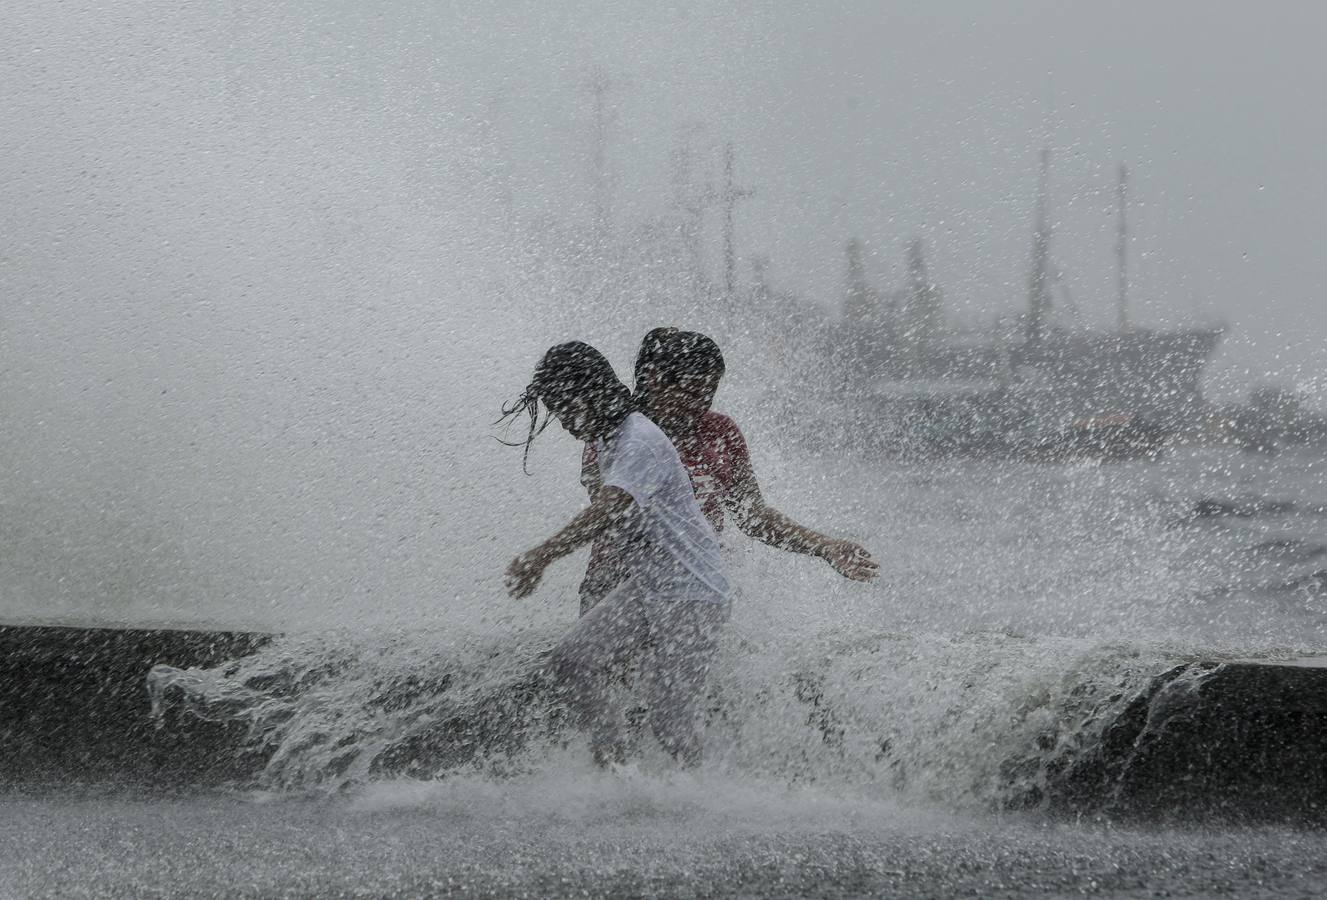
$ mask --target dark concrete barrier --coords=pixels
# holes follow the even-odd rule
[[[1170,821],[1289,822],[1327,824],[1327,668],[1317,665],[1199,662],[1177,667],[1156,677],[1106,728],[1099,743],[1048,778],[1048,798],[1051,809],[1071,814],[1096,813],[1111,817]]]
[[[1200,662],[1182,665],[1156,676],[1105,726],[1100,738],[1069,757],[1042,759],[1046,779],[1036,804],[1055,813],[1153,820],[1327,823],[1327,666]],[[246,749],[243,725],[210,723],[170,705],[160,726],[152,718],[145,677],[154,664],[206,667],[253,652],[272,637],[259,632],[0,624],[0,786],[118,785],[165,790],[212,785],[255,776],[267,760],[259,751]],[[491,752],[517,752],[530,732],[559,730],[563,724],[542,680],[532,677],[451,712],[444,705],[374,763],[374,772],[389,775],[432,775]],[[446,682],[416,688],[445,694]]]
[[[145,678],[152,665],[208,666],[252,652],[271,638],[268,634],[164,628],[119,628],[34,625],[0,625],[0,783],[12,786],[73,785],[124,785],[167,789],[188,785],[213,784],[255,773],[263,762],[257,754],[242,750],[243,727],[205,722],[181,712],[168,711],[160,728],[152,718]]]

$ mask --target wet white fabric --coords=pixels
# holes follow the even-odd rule
[[[651,729],[663,748],[687,766],[700,761],[701,745],[698,715],[704,684],[716,652],[718,636],[728,614],[728,604],[685,598],[659,604],[638,592],[634,582],[628,580],[583,616],[555,649],[550,660],[580,727],[588,730],[597,755],[609,759],[619,739],[619,723],[609,701],[609,673],[614,667],[638,659]]]
[[[665,434],[643,414],[631,413],[611,436],[597,445],[599,467],[603,486],[624,489],[635,501],[641,540],[633,541],[624,549],[625,564],[640,594],[652,602],[687,599],[726,605],[729,589],[716,534],[697,503],[687,471]]]

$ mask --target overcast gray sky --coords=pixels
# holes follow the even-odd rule
[[[612,156],[620,216],[638,215],[666,201],[667,155],[687,127],[702,150],[733,140],[743,180],[758,192],[740,216],[744,252],[769,254],[775,280],[829,304],[841,290],[843,241],[855,234],[867,242],[872,272],[886,286],[897,279],[904,241],[921,233],[954,315],[973,319],[1021,302],[1028,260],[1028,230],[1038,148],[1052,146],[1056,255],[1088,320],[1105,321],[1111,309],[1114,171],[1120,161],[1133,169],[1134,291],[1143,322],[1219,316],[1233,326],[1219,372],[1275,373],[1320,388],[1327,334],[1320,238],[1327,223],[1320,107],[1327,14],[1320,4],[1020,2],[685,5],[643,3],[474,5],[405,3],[366,13],[356,4],[137,6],[116,12],[37,4],[9,13],[1,65],[9,101],[3,114],[7,296],[29,296],[37,276],[50,288],[117,238],[107,232],[146,226],[108,193],[107,180],[121,185],[144,218],[218,236],[243,232],[252,198],[235,189],[339,195],[353,209],[443,190],[428,175],[464,180],[466,168],[501,171],[518,204],[574,219],[584,213],[589,109],[583,82],[590,71],[605,70],[616,82]],[[228,194],[191,224],[173,217],[202,190]],[[216,302],[225,302],[227,260],[218,252],[209,268]],[[474,197],[463,215],[471,222],[497,215]],[[45,253],[60,240],[58,267]]]

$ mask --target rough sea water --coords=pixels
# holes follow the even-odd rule
[[[494,895],[1031,896],[1091,893],[1121,896],[1310,896],[1327,876],[1327,842],[1318,831],[1067,819],[1038,805],[1044,765],[1092,743],[1094,723],[1169,665],[1191,659],[1285,659],[1327,652],[1322,603],[1327,540],[1327,467],[1315,455],[1288,453],[1272,458],[1215,449],[1179,451],[1161,462],[1059,466],[965,462],[820,461],[809,477],[793,477],[806,461],[765,455],[768,490],[791,510],[833,497],[839,529],[867,541],[885,565],[879,585],[848,586],[820,564],[729,539],[740,597],[710,690],[706,761],[698,772],[677,772],[642,738],[638,758],[620,771],[599,772],[527,673],[574,615],[575,556],[534,609],[495,594],[493,621],[465,625],[294,630],[258,652],[206,672],[159,668],[152,677],[157,702],[246,723],[271,760],[257,779],[222,790],[147,796],[82,786],[4,801],[11,822],[0,847],[5,882],[16,895]]]

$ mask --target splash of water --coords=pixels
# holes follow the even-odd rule
[[[750,634],[729,634],[712,678],[706,712],[706,771],[713,775],[860,793],[883,800],[968,808],[1036,805],[1044,795],[1047,761],[1064,761],[1089,747],[1117,710],[1182,651],[986,633],[947,636],[872,632],[824,634],[792,651],[781,641]],[[250,656],[211,670],[181,670],[159,665],[149,678],[157,711],[174,702],[208,719],[243,722],[269,760],[257,783],[272,791],[335,790],[407,776],[425,780],[467,773],[506,778],[536,766],[552,748],[579,745],[537,663],[556,635],[539,630],[497,644],[416,632],[358,638],[334,633],[279,640]],[[641,747],[648,772],[668,771],[661,755]]]

